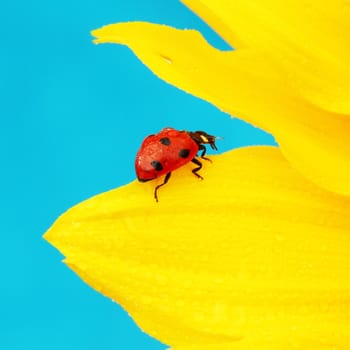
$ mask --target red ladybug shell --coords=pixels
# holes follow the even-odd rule
[[[136,156],[135,165],[136,173],[138,180],[143,182],[151,180],[168,173],[178,168],[191,161],[196,156],[199,149],[198,145],[186,131],[181,131],[170,128],[165,128],[157,134],[148,136],[143,142]]]

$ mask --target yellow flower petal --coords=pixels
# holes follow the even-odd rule
[[[210,46],[197,31],[189,30],[177,30],[168,26],[137,22],[110,25],[92,32],[98,43],[108,42],[128,45],[143,62],[159,77],[180,88],[214,104],[224,111],[242,118],[249,122],[270,132],[275,136],[288,160],[305,176],[319,185],[334,192],[350,195],[350,119],[343,115],[326,111],[310,103],[292,89],[286,81],[278,66],[272,65],[252,49],[242,49],[235,51],[222,52]]]
[[[350,239],[350,199],[332,194],[310,183],[293,170],[276,147],[249,147],[213,157],[213,164],[205,162],[202,173],[204,180],[200,181],[191,174],[189,165],[175,171],[169,183],[159,191],[159,203],[154,202],[153,187],[162,180],[145,183],[136,182],[92,198],[71,209],[60,218],[44,236],[66,256],[66,263],[94,288],[121,304],[145,331],[178,350],[203,349],[229,349],[348,349],[350,345],[350,263],[349,259]]]
[[[215,0],[184,0],[182,1],[207,22],[234,47],[250,47],[257,51],[265,58],[284,69],[286,80],[303,96],[315,104],[323,108],[334,112],[350,114],[350,70],[349,66],[350,58],[350,3],[344,0],[324,1],[305,0],[301,1],[291,0],[281,1],[277,0],[253,1],[239,0],[232,1],[228,0],[219,1]]]
[[[345,0],[323,1],[305,0],[301,1],[295,0],[286,0],[282,2],[277,0],[254,0],[247,2],[243,0],[232,1],[228,0],[180,0],[190,8],[212,27],[229,43],[234,47],[252,47],[271,56],[278,55],[277,51],[284,50],[289,51],[294,48],[302,47],[309,52],[323,50],[328,50],[340,58],[349,55],[349,39],[346,35],[350,30],[350,3]]]

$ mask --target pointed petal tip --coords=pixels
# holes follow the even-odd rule
[[[43,234],[42,238],[49,243],[53,245],[54,237],[54,235],[52,233],[52,226]]]
[[[101,33],[101,32],[104,27],[100,27],[102,28],[95,29],[90,31],[90,33],[93,37],[93,40],[92,40],[94,44],[97,44],[107,42],[103,40],[99,37]]]

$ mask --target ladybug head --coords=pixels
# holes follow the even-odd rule
[[[215,142],[217,137],[210,135],[203,131],[196,131],[194,132],[189,132],[190,137],[199,145],[202,144],[209,144],[212,149],[217,150],[217,148]]]

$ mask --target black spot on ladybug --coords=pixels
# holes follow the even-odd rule
[[[139,177],[138,176],[138,180],[141,182],[146,182],[151,180],[153,179],[143,179]]]
[[[170,139],[168,137],[164,137],[160,139],[160,143],[166,146],[169,146],[171,143]]]
[[[190,152],[190,150],[188,149],[181,149],[178,154],[179,156],[179,157],[183,158],[187,158],[189,156]]]
[[[156,161],[153,161],[150,163],[155,170],[160,171],[164,168],[163,167],[161,163],[160,162],[155,160]]]

